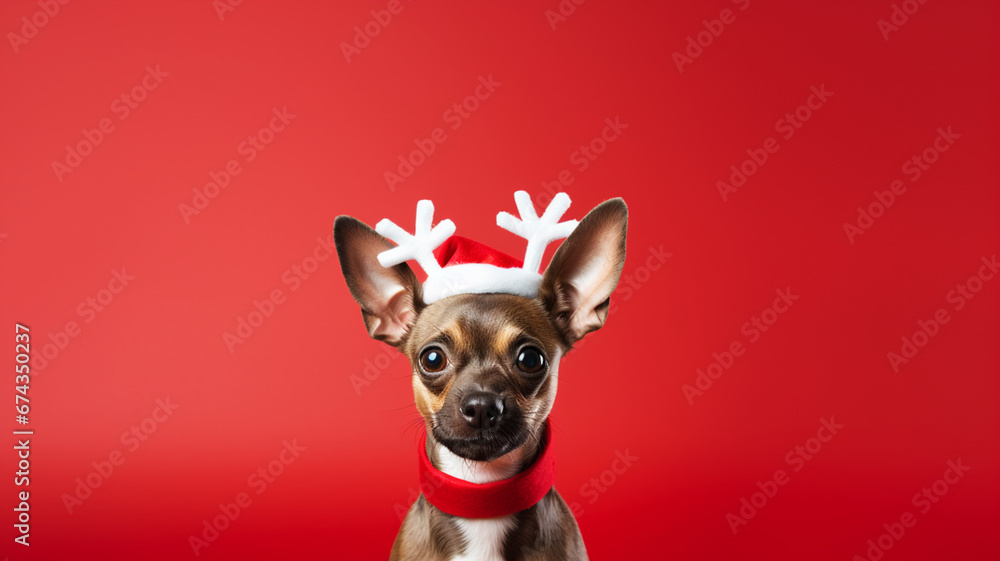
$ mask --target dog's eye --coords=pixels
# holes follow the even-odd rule
[[[544,355],[538,349],[531,347],[526,347],[519,352],[516,363],[518,368],[523,372],[530,374],[537,373],[543,369],[545,365]]]
[[[432,347],[423,351],[420,357],[420,365],[423,370],[430,373],[435,373],[444,369],[447,364],[447,360],[440,348]]]

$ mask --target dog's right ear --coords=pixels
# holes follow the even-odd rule
[[[334,239],[343,274],[351,294],[361,308],[364,322],[372,338],[397,346],[403,341],[423,305],[421,285],[416,276],[405,262],[389,268],[381,266],[377,258],[379,253],[395,247],[369,226],[351,216],[338,216],[334,223]]]
[[[620,197],[603,202],[589,212],[556,251],[544,273],[538,296],[557,328],[571,345],[588,333],[603,326],[610,309],[610,297],[618,282],[625,261],[628,214],[627,206]]]

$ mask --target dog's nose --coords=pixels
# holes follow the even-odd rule
[[[460,404],[460,413],[472,429],[489,429],[495,427],[500,421],[504,411],[503,402],[497,394],[484,392],[478,392],[465,395]]]

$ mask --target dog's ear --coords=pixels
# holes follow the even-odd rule
[[[570,344],[580,340],[585,334],[602,326],[608,314],[610,297],[618,282],[625,261],[628,212],[626,204],[620,197],[603,202],[589,212],[557,250],[544,273],[538,296],[553,322]]]
[[[421,284],[406,262],[386,269],[377,260],[378,254],[394,247],[386,239],[364,223],[350,216],[338,216],[334,223],[334,239],[343,274],[351,294],[361,308],[364,322],[372,338],[397,346],[403,341],[423,305]]]

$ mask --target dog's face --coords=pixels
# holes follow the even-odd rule
[[[369,227],[352,217],[339,216],[333,226],[338,254],[349,289],[360,306],[370,335],[396,347],[410,359],[415,403],[432,437],[459,457],[488,462],[516,449],[530,438],[537,438],[555,399],[560,358],[586,333],[602,326],[624,262],[627,209],[619,198],[601,204],[588,214],[556,252],[544,274],[537,298],[532,299],[506,294],[463,294],[444,298],[429,305],[423,303],[420,283],[406,263],[386,268],[377,263],[377,254],[394,246]]]
[[[411,361],[416,405],[436,440],[460,457],[482,461],[492,460],[519,447],[538,430],[550,411],[556,393],[558,361],[563,349],[558,333],[537,301],[517,296],[497,294],[451,296],[423,309],[409,332],[403,350]]]

